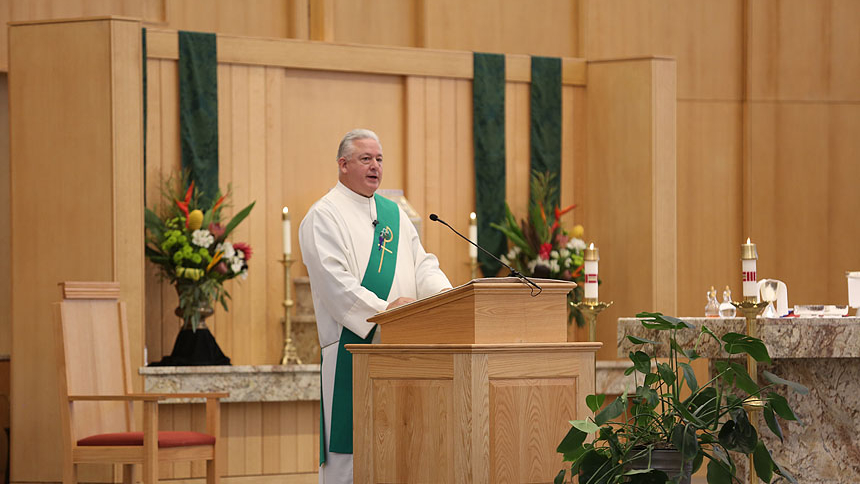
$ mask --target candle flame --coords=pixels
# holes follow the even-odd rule
[[[748,236],[746,243],[747,244],[751,244],[751,241],[749,237]]]
[[[284,206],[282,212],[282,218],[285,220],[289,219],[289,211],[288,207]]]
[[[472,220],[476,220],[476,214],[475,212],[471,212],[470,215],[470,219]]]
[[[594,248],[594,243],[592,242],[589,247],[590,250],[593,250]]]

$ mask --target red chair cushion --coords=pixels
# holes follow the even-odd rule
[[[215,442],[215,437],[204,433],[188,431],[158,431],[158,447],[161,448],[194,446],[205,445],[213,445]],[[125,432],[123,433],[110,433],[94,435],[78,440],[78,446],[143,446],[143,432]]]

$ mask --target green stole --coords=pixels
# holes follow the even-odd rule
[[[370,256],[361,285],[372,292],[380,299],[387,300],[394,279],[399,238],[399,210],[396,203],[381,196],[374,194],[378,223],[375,227]],[[332,403],[331,432],[328,451],[347,454],[353,454],[353,433],[352,354],[344,348],[347,344],[370,344],[377,328],[375,325],[366,338],[362,338],[345,327],[342,328],[338,348]],[[325,462],[325,444],[326,440],[321,391],[320,446],[320,464]]]

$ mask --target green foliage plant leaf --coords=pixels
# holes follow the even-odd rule
[[[661,344],[660,342],[645,338],[631,335],[627,335],[626,338],[634,344],[651,344],[657,346]]]
[[[554,479],[552,484],[563,484],[566,471],[565,469],[561,469],[560,471]]]
[[[570,453],[581,447],[587,437],[588,433],[587,433],[579,429],[574,424],[557,447],[557,452],[564,454]],[[571,420],[571,424],[575,423]]]
[[[741,389],[749,394],[757,394],[760,390],[759,386],[752,380],[744,366],[735,362],[729,362],[729,369],[734,374],[735,378],[734,382]]]
[[[592,449],[583,454],[581,460],[581,464],[579,470],[581,474],[579,481],[582,484],[609,484],[611,475],[609,472],[613,465],[608,457],[594,449]]]
[[[666,363],[661,362],[657,364],[657,369],[662,379],[666,384],[670,386],[674,384],[675,380],[675,375],[671,367]]]
[[[774,374],[766,370],[763,370],[762,373],[765,378],[769,381],[775,384],[784,385],[788,386],[798,393],[801,394],[808,394],[809,391],[808,388],[801,384],[781,378]]]
[[[732,474],[729,469],[726,468],[725,465],[717,460],[712,459],[707,466],[707,480],[708,484],[732,484]]]
[[[227,224],[224,229],[224,233],[222,239],[228,237],[235,227],[248,216],[251,210],[256,202],[252,202],[235,215]]]
[[[598,432],[601,428],[588,418],[584,420],[573,420],[569,423],[575,428],[587,434]]]
[[[758,436],[755,429],[749,421],[746,412],[742,409],[736,409],[731,414],[733,419],[725,422],[719,433],[719,440],[723,447],[729,450],[739,452],[743,454],[748,454],[753,451],[758,440]]]
[[[651,360],[650,356],[646,353],[642,351],[638,351],[634,352],[630,352],[629,355],[630,360],[632,361],[636,370],[641,373],[646,375],[650,373],[651,365]]]
[[[616,418],[622,414],[626,407],[626,395],[619,396],[611,403],[604,408],[595,418],[595,422],[599,427],[611,420]]]
[[[773,476],[773,472],[774,464],[770,453],[767,449],[763,442],[760,439],[757,443],[753,452],[753,460],[756,473],[761,480],[769,484]]]
[[[767,399],[768,403],[776,414],[787,420],[797,421],[798,419],[789,405],[786,399],[779,394],[771,392],[768,395]]]
[[[704,453],[700,446],[699,450],[693,460],[692,467],[692,473],[695,474],[700,469],[703,462],[704,457]]]
[[[730,354],[747,354],[753,357],[756,361],[770,363],[771,360],[766,347],[760,339],[754,338],[743,334],[730,332],[725,334],[721,340],[725,343],[724,350]]]
[[[595,413],[598,412],[606,398],[606,394],[599,394],[597,395],[588,395],[586,398],[586,404],[591,411]]]
[[[678,365],[682,368],[687,385],[693,393],[698,390],[698,384],[696,378],[695,373],[692,367],[688,363],[679,362]]]
[[[693,459],[699,452],[699,447],[695,428],[688,424],[680,424],[675,426],[672,433],[671,441],[675,448],[681,453],[682,457],[685,461]]]
[[[644,386],[649,387],[660,380],[661,378],[658,374],[652,373],[650,373],[645,376],[644,381]]]
[[[763,415],[766,423],[769,429],[779,438],[782,443],[783,440],[783,435],[781,427],[778,422],[771,407],[768,404],[763,410]]]

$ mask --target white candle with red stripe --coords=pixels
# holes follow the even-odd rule
[[[592,242],[589,247],[585,249],[584,260],[584,273],[585,281],[584,296],[586,300],[591,300],[596,302],[598,298],[598,270],[599,252]]]
[[[744,298],[753,298],[758,299],[757,274],[756,275],[757,254],[756,245],[748,238],[745,244],[742,244],[742,270],[743,292]]]

